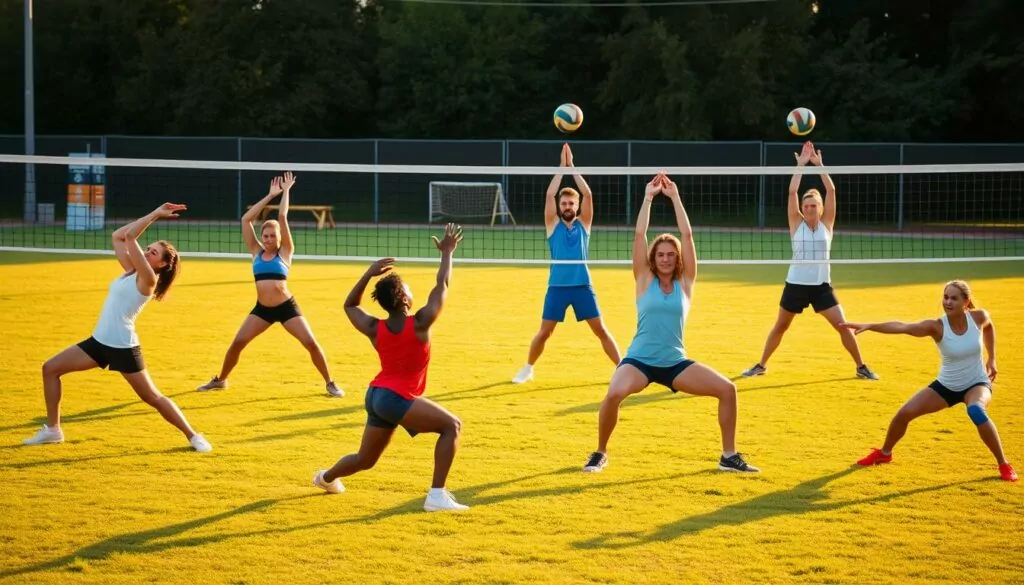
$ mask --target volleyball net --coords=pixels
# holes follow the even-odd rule
[[[825,193],[819,173],[828,172],[836,186],[837,217],[832,248],[833,263],[907,262],[1024,259],[1024,163],[896,166],[610,167],[450,166],[252,162],[0,155],[0,179],[5,188],[0,200],[0,250],[73,253],[109,253],[111,231],[168,200],[189,206],[179,219],[156,222],[145,238],[170,240],[187,256],[248,257],[240,233],[242,215],[265,196],[271,179],[287,170],[297,173],[288,216],[299,258],[366,261],[389,255],[405,261],[437,261],[431,238],[448,221],[463,224],[466,236],[457,253],[458,261],[511,264],[550,263],[544,223],[545,194],[553,174],[564,174],[562,186],[576,186],[571,172],[582,174],[592,190],[594,215],[588,263],[597,264],[630,264],[634,227],[647,181],[663,170],[679,185],[701,263],[786,264],[792,256],[787,220],[788,184],[793,173],[802,173],[800,193],[814,187]],[[677,232],[671,202],[660,196],[652,204],[650,233]],[[258,216],[257,221],[277,217],[277,198]]]

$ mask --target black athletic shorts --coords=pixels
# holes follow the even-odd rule
[[[137,373],[145,369],[144,361],[140,345],[129,348],[116,348],[105,345],[91,337],[77,344],[81,349],[102,368],[107,368],[111,371],[115,371],[127,374]]]
[[[673,382],[676,377],[691,365],[695,363],[693,359],[685,359],[671,366],[665,367],[652,366],[634,358],[627,357],[622,359],[617,367],[628,364],[639,370],[647,379],[649,384],[653,382],[658,383],[668,388],[674,393],[679,391],[673,387]]]
[[[812,306],[816,314],[840,304],[839,303],[829,282],[816,285],[803,285],[786,282],[779,305],[788,312],[797,314],[802,313],[806,307]]]
[[[964,402],[967,391],[976,386],[984,386],[992,390],[992,383],[988,381],[980,381],[973,384],[966,388],[953,390],[940,383],[938,380],[935,380],[927,386],[939,395],[951,407]]]
[[[303,316],[293,296],[279,305],[272,307],[265,306],[258,302],[250,313],[271,324],[278,322],[283,323],[293,318]]]

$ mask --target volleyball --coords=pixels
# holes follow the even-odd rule
[[[555,127],[560,131],[564,133],[570,133],[576,131],[581,125],[583,121],[583,112],[579,107],[571,103],[561,104],[555,111],[553,118]]]
[[[787,117],[787,126],[791,133],[798,136],[803,136],[808,134],[814,129],[816,119],[814,114],[810,109],[799,107],[792,110]]]

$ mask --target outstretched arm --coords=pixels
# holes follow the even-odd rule
[[[562,173],[553,176],[546,193],[546,198],[544,211],[544,215],[546,231],[546,236],[549,237],[557,224],[559,217],[556,198],[562,183],[563,177]],[[560,156],[560,167],[567,167],[566,154],[568,148],[567,144],[564,144]]]
[[[822,220],[831,232],[833,231],[837,211],[836,202],[836,194],[835,185],[828,173],[822,173],[821,178],[826,190]],[[823,168],[823,163],[820,150],[813,150],[810,159],[811,163]]]
[[[856,335],[866,331],[872,331],[887,334],[904,334],[916,337],[925,337],[930,336],[937,341],[941,340],[942,332],[942,326],[940,321],[936,319],[929,319],[912,323],[896,321],[877,323],[855,323],[843,322],[838,325],[847,329],[853,330]]]
[[[788,222],[791,235],[794,234],[803,218],[800,208],[800,204],[799,189],[802,177],[802,174],[794,174],[791,180],[789,187],[787,210]],[[807,164],[813,151],[813,145],[808,141],[804,143],[803,147],[800,153],[795,155],[797,166],[802,167]]]
[[[347,317],[356,329],[373,340],[376,335],[376,325],[377,319],[360,307],[363,294],[371,279],[384,274],[393,269],[395,258],[384,258],[373,263],[359,279],[347,297],[344,303],[344,309]]]
[[[295,177],[290,171],[286,171],[281,184],[282,192],[278,212],[278,220],[281,230],[281,248],[280,253],[284,261],[290,264],[294,251],[294,245],[287,218],[290,196],[290,190],[296,181]]]
[[[650,215],[650,209],[654,197],[662,191],[662,187],[659,174],[646,185],[644,199],[638,214],[633,245],[632,265],[634,277],[639,288],[648,284],[644,276],[650,273],[647,256],[648,252],[647,232],[649,227]]]
[[[573,179],[582,197],[580,214],[579,218],[584,228],[589,232],[593,221],[594,212],[592,192],[583,176],[577,173],[573,173]],[[563,159],[567,167],[574,168],[573,156],[570,148],[567,143],[563,147]]]
[[[444,239],[438,240],[436,236],[432,236],[434,243],[441,252],[441,261],[437,276],[437,281],[429,296],[426,304],[415,315],[417,329],[421,331],[428,329],[438,318],[445,302],[452,273],[452,260],[453,254],[458,244],[463,238],[461,226],[450,223],[445,226]]]
[[[661,175],[661,182],[664,191],[669,197],[673,204],[682,246],[683,274],[683,288],[688,297],[692,295],[692,288],[696,278],[697,270],[697,256],[694,243],[692,227],[689,220],[688,215],[682,203],[680,194],[677,185],[665,175]]]
[[[259,243],[253,223],[267,204],[278,195],[282,193],[282,177],[275,177],[271,182],[269,190],[267,195],[249,209],[241,218],[242,230],[243,239],[250,254],[254,256],[263,251],[262,245]]]
[[[127,269],[136,271],[136,284],[140,293],[147,296],[151,295],[155,289],[157,281],[156,275],[146,258],[146,252],[142,250],[137,240],[152,223],[161,218],[178,217],[178,212],[186,209],[186,205],[170,203],[165,203],[149,214],[116,230],[112,236],[119,261],[124,265],[123,257],[127,259],[128,265]]]

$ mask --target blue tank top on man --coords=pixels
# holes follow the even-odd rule
[[[690,302],[683,291],[680,281],[674,281],[672,293],[666,294],[661,290],[658,279],[654,278],[648,290],[636,300],[638,323],[636,333],[626,353],[626,358],[631,358],[653,367],[671,367],[686,359],[684,344],[684,334],[685,320],[690,307]]]
[[[559,220],[548,240],[551,259],[556,260],[587,260],[589,244],[589,234],[579,220],[575,220],[570,227],[566,227],[565,222]],[[548,286],[553,287],[580,286],[591,285],[591,279],[589,270],[586,264],[551,264]]]

